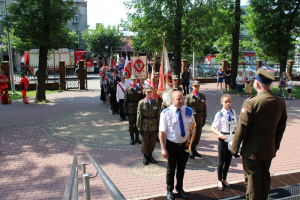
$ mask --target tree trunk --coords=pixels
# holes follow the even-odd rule
[[[39,61],[38,80],[36,94],[36,100],[40,102],[44,100],[46,100],[45,92],[46,86],[45,82],[46,78],[47,59],[48,50],[43,46],[40,47],[39,57]]]
[[[231,89],[236,89],[236,79],[238,66],[239,52],[239,42],[240,24],[240,0],[236,0],[235,11],[235,29],[232,35],[233,42],[232,43],[232,53],[231,72]]]
[[[283,72],[286,72],[287,56],[287,54],[283,56],[285,57],[285,58],[281,60],[280,61],[280,74],[281,76]]]
[[[175,21],[174,25],[175,29],[174,34],[175,34],[174,47],[174,71],[176,75],[180,78],[181,66],[181,55],[182,47],[181,45],[182,39],[181,35],[183,10],[183,5],[181,0],[177,0],[176,3],[177,3],[175,11]]]

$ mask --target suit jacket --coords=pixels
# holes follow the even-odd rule
[[[111,94],[111,96],[116,96],[117,86],[118,83],[121,82],[120,78],[118,77],[117,76],[115,81],[113,77],[112,77],[108,79],[108,94]]]
[[[265,90],[258,93],[257,96],[247,99],[244,101],[238,122],[235,134],[232,145],[231,151],[236,154],[239,148],[242,141],[241,156],[253,160],[270,160],[275,157],[276,153],[279,148],[282,137],[285,130],[287,118],[286,107],[284,99],[274,94],[270,91]]]

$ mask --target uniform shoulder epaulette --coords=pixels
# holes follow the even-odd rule
[[[162,112],[164,113],[169,110],[169,108],[165,108]]]
[[[220,116],[223,116],[223,114],[221,110],[218,111]]]
[[[251,96],[246,99],[246,100],[256,97],[256,94],[255,96]]]
[[[187,116],[191,117],[193,112],[192,108],[191,108],[187,106],[186,107],[186,116]]]

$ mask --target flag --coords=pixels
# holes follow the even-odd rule
[[[123,73],[126,79],[130,79],[131,75],[131,62],[129,60],[127,55],[126,57],[125,64],[124,73]]]
[[[153,88],[153,93],[152,98],[155,98],[153,99],[158,100],[157,87],[158,78],[155,76],[155,70],[153,67],[151,77],[149,85]]]
[[[169,106],[172,104],[172,94],[173,90],[172,79],[171,71],[169,62],[168,53],[164,45],[163,50],[163,54],[160,69],[160,76],[158,88],[158,95],[162,95],[162,98],[165,103]]]
[[[146,79],[147,77],[147,63],[146,56],[143,56],[139,57],[131,57],[132,63],[132,74],[136,75],[139,79]]]

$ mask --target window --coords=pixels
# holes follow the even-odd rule
[[[79,21],[79,15],[75,15],[73,19],[72,17],[72,23],[78,23]]]
[[[5,10],[0,10],[0,20],[2,20],[6,13],[5,14]]]

